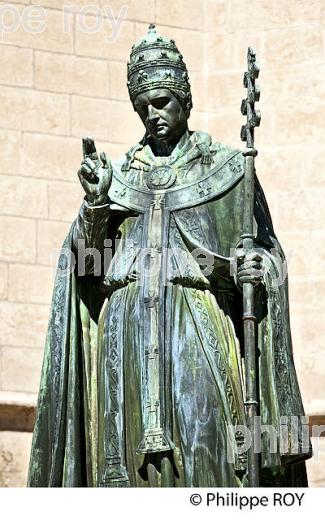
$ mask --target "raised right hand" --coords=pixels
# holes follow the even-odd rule
[[[108,192],[112,178],[112,167],[111,162],[104,152],[100,153],[100,158],[99,160],[94,141],[91,137],[83,138],[83,160],[80,168],[78,171],[78,176],[86,195],[86,201],[93,205],[102,205],[108,203]]]

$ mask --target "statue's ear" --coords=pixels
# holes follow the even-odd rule
[[[186,109],[187,117],[191,116],[190,115],[191,107],[191,103],[189,100],[186,104]]]
[[[189,118],[191,109],[192,107],[192,97],[190,92],[189,91],[186,95],[186,98],[184,106],[185,106],[185,110],[187,117],[188,118]]]

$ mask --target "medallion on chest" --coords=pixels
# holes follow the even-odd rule
[[[144,178],[146,186],[150,189],[166,189],[171,187],[175,184],[177,177],[177,169],[167,163],[163,164],[159,164],[160,160],[157,164],[153,165],[149,171],[145,173]]]

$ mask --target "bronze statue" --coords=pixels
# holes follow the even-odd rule
[[[268,425],[275,429],[278,442],[282,420],[296,424],[296,447],[292,434],[283,446],[279,441],[275,450],[270,449],[267,433],[262,433],[258,459],[261,486],[307,485],[304,460],[311,455],[309,440],[304,439],[303,421],[304,415],[292,354],[284,255],[275,235],[263,191],[255,175],[254,204],[254,248],[248,253],[242,246],[249,236],[243,232],[245,154],[214,141],[208,133],[188,130],[188,120],[192,106],[191,90],[186,66],[174,42],[159,35],[151,24],[148,34],[133,47],[128,65],[128,87],[131,101],[145,127],[145,136],[120,160],[112,162],[103,152],[99,158],[92,138],[83,139],[84,156],[78,175],[85,192],[85,198],[63,246],[54,291],[46,344],[28,480],[29,486],[189,486],[248,486],[245,442],[246,408],[253,404],[245,401],[243,287],[254,286],[255,315],[244,318],[255,322],[256,354],[258,361],[258,414],[261,418],[261,428]]]

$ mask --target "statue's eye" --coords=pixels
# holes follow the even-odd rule
[[[152,104],[155,108],[160,109],[164,108],[169,102],[171,100],[167,97],[159,97],[161,98],[156,98],[156,99],[152,101]]]

